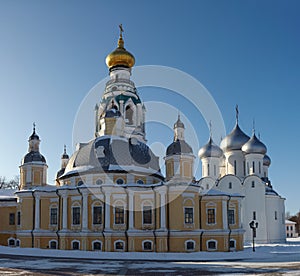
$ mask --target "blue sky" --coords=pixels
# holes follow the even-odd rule
[[[178,68],[199,80],[211,93],[221,110],[228,133],[235,123],[234,104],[240,105],[240,124],[244,131],[251,135],[253,117],[271,158],[270,178],[275,189],[286,198],[286,210],[295,213],[300,209],[298,197],[300,190],[298,172],[300,130],[299,126],[300,60],[299,16],[300,1],[238,1],[76,1],[18,1],[0,0],[0,49],[1,141],[0,174],[10,178],[17,174],[21,158],[27,151],[27,140],[32,130],[32,122],[36,121],[38,133],[42,141],[41,148],[49,166],[48,175],[51,184],[59,167],[63,144],[67,144],[71,154],[73,121],[80,103],[91,88],[109,73],[104,61],[107,54],[115,48],[118,34],[118,24],[123,23],[126,48],[136,56],[136,65],[156,64]],[[167,92],[142,89],[139,93],[144,100],[155,99],[169,102],[182,109],[181,101]],[[194,123],[199,125],[198,131],[200,143],[207,142],[209,132],[202,118],[196,117]],[[172,131],[167,131],[162,139],[164,143],[172,141]],[[158,139],[148,126],[148,141]]]

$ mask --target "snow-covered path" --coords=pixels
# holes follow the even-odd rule
[[[0,275],[92,275],[102,275],[106,274],[115,275],[139,275],[143,274],[150,275],[212,275],[221,274],[225,275],[238,274],[249,275],[260,274],[269,275],[274,274],[279,275],[283,274],[296,275],[300,275],[300,239],[295,240],[290,240],[285,244],[275,244],[257,245],[256,252],[252,252],[251,246],[246,247],[243,252],[224,253],[214,252],[216,253],[199,252],[186,254],[178,253],[169,253],[165,254],[157,253],[114,253],[52,250],[29,249],[0,247]],[[11,254],[14,256],[4,255],[6,254]]]

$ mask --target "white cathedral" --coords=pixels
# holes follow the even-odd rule
[[[257,222],[256,237],[258,242],[264,243],[285,241],[285,207],[284,203],[285,199],[278,194],[273,188],[270,180],[268,176],[268,170],[271,163],[271,159],[267,154],[267,148],[257,137],[254,131],[251,137],[245,134],[241,129],[238,122],[238,110],[237,112],[235,128],[221,141],[220,147],[214,144],[211,137],[207,144],[199,150],[198,155],[202,162],[202,177],[201,181],[210,179],[211,186],[213,186],[220,191],[239,194],[243,196],[241,203],[241,211],[242,227],[246,230],[244,236],[244,241],[249,242],[252,240],[252,230],[249,225],[252,221]]]

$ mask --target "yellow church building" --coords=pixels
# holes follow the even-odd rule
[[[116,49],[106,57],[106,63],[109,69],[110,79],[107,83],[100,103],[96,105],[95,118],[95,137],[87,143],[80,143],[70,158],[65,149],[61,158],[61,169],[57,172],[56,185],[47,184],[47,165],[45,157],[39,152],[40,139],[34,128],[29,140],[28,152],[22,160],[20,168],[20,189],[12,194],[7,191],[0,194],[0,245],[10,246],[72,250],[97,250],[111,252],[186,252],[209,251],[234,251],[243,249],[243,230],[241,220],[241,203],[243,196],[221,191],[215,188],[215,181],[207,176],[196,182],[194,176],[194,155],[192,149],[185,140],[185,127],[179,115],[174,125],[174,140],[167,148],[165,158],[166,176],[160,171],[159,159],[146,144],[145,133],[145,122],[146,110],[134,84],[130,79],[132,68],[135,62],[134,56],[124,48],[124,42],[121,31]],[[213,154],[218,154],[218,148],[212,148]]]

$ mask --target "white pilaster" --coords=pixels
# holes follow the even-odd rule
[[[82,229],[83,231],[87,231],[88,229],[88,193],[87,191],[83,191],[82,194]]]
[[[128,194],[128,198],[129,210],[128,209],[129,213],[129,230],[133,230],[134,228],[134,192],[129,190]]]
[[[166,230],[166,187],[162,187],[162,188],[158,190],[158,191],[160,195],[160,229],[162,230]]]
[[[109,231],[110,229],[110,205],[111,207],[110,201],[111,193],[106,191],[105,192],[105,226],[104,231]]]
[[[35,225],[34,230],[39,230],[40,228],[40,197],[39,195],[35,195]]]
[[[228,229],[228,220],[227,215],[228,217],[227,210],[227,203],[226,201],[222,201],[222,214],[223,228],[224,230]]]
[[[67,199],[67,194],[63,194],[62,196],[63,202],[63,208],[62,225],[62,230],[67,230],[68,226],[68,211],[67,204],[68,206],[67,202],[68,198]]]

